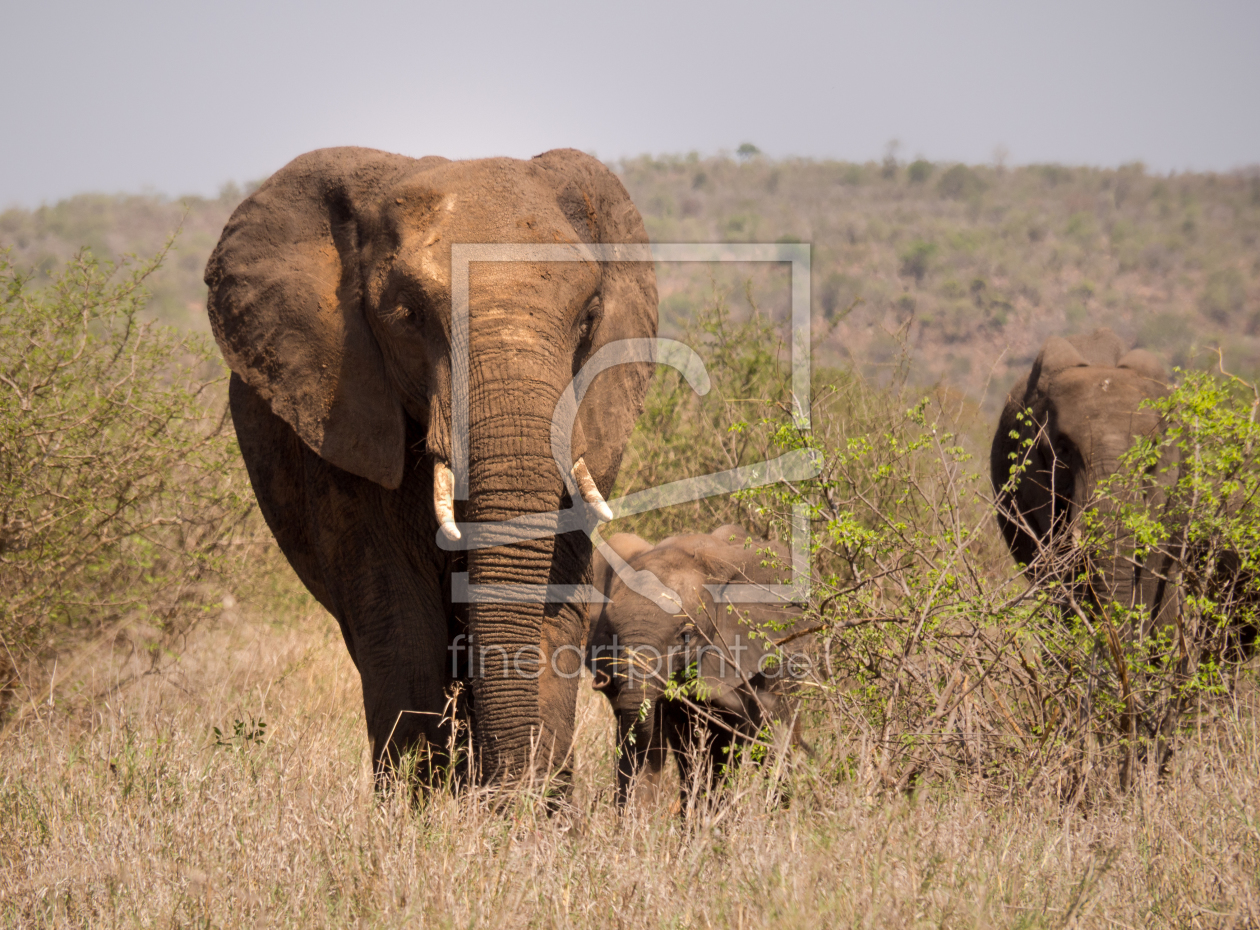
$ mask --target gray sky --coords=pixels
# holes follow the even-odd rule
[[[0,150],[0,205],[33,205],[90,190],[212,194],[226,181],[262,178],[304,150],[338,144],[366,145],[409,154],[529,156],[552,147],[573,146],[609,159],[644,153],[717,153],[750,140],[769,154],[866,160],[881,157],[889,139],[901,139],[900,156],[985,163],[1003,145],[1012,164],[1049,161],[1109,165],[1140,159],[1155,171],[1232,168],[1260,161],[1260,3],[1250,2],[896,2],[846,3],[730,2],[708,6],[677,3],[363,2],[87,2],[83,0],[1,0],[0,83],[5,92]]]

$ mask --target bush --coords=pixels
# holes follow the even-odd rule
[[[843,317],[861,302],[863,288],[860,280],[838,272],[833,272],[825,278],[819,290],[818,299],[825,319],[832,320],[838,316]]]
[[[623,459],[617,496],[679,480],[723,471],[772,457],[772,436],[791,399],[790,374],[781,361],[784,347],[772,322],[758,312],[749,288],[745,293],[754,311],[743,323],[732,319],[724,294],[716,290],[710,300],[696,309],[679,339],[702,354],[712,385],[705,396],[697,396],[675,369],[662,369],[652,381],[642,414]],[[625,529],[652,538],[691,532],[696,528],[741,522],[765,534],[771,526],[751,508],[729,498],[715,497],[644,514],[618,522],[613,531]]]
[[[103,632],[131,621],[169,632],[187,624],[211,598],[204,582],[225,567],[230,542],[251,501],[223,404],[223,371],[211,342],[143,321],[147,282],[166,252],[145,265],[113,268],[84,252],[66,263],[46,288],[38,289],[0,253],[0,635],[4,648],[3,684],[10,690],[24,667],[31,669],[82,634]]]
[[[952,167],[943,175],[938,183],[938,190],[942,196],[953,199],[962,200],[972,199],[983,193],[987,186],[983,180],[975,171],[963,164],[959,164]]]
[[[1218,323],[1226,323],[1242,311],[1246,302],[1246,281],[1241,273],[1235,268],[1226,268],[1214,272],[1209,275],[1199,301],[1199,307],[1206,316]]]
[[[756,234],[761,218],[755,213],[739,213],[728,217],[723,225],[722,231],[724,238],[728,241],[752,241],[756,239]]]
[[[934,169],[933,163],[923,159],[917,159],[908,166],[908,178],[911,183],[923,183],[930,177]]]
[[[1260,388],[1200,371],[1185,373],[1185,381],[1167,397],[1145,403],[1161,414],[1162,433],[1138,440],[1122,459],[1120,469],[1096,491],[1098,505],[1082,523],[1082,547],[1106,559],[1116,552],[1138,564],[1155,564],[1156,555],[1170,555],[1184,601],[1173,623],[1156,627],[1144,613],[1120,603],[1101,605],[1093,617],[1080,617],[1092,636],[1105,641],[1104,655],[1113,676],[1103,705],[1121,737],[1121,783],[1131,781],[1135,760],[1152,760],[1163,769],[1174,750],[1183,715],[1203,697],[1230,693],[1231,662],[1248,655],[1256,641],[1260,592]]]
[[[930,269],[931,263],[937,251],[937,246],[933,243],[921,240],[915,240],[900,254],[900,274],[905,277],[912,277],[920,285]]]
[[[1099,490],[1099,513],[1125,519],[1084,521],[1083,547],[1163,545],[1184,537],[1196,555],[1182,560],[1189,603],[1180,639],[1134,626],[1134,618],[1112,603],[1065,621],[1063,602],[1075,581],[1017,569],[996,530],[989,481],[982,471],[990,431],[956,395],[912,395],[905,379],[913,364],[904,339],[892,352],[889,383],[883,388],[845,372],[816,372],[811,432],[797,430],[788,418],[789,374],[764,320],[735,325],[719,300],[705,310],[700,347],[715,386],[708,398],[694,398],[671,372],[657,381],[622,471],[646,487],[808,448],[822,457],[822,472],[815,479],[768,486],[636,518],[632,528],[649,536],[704,530],[733,519],[786,542],[794,507],[808,507],[813,578],[804,625],[814,633],[813,670],[807,679],[809,729],[825,777],[845,779],[853,761],[833,747],[862,745],[864,771],[875,771],[890,790],[969,775],[982,790],[1039,792],[1063,800],[1128,787],[1140,762],[1160,771],[1192,719],[1186,715],[1230,694],[1229,674],[1219,659],[1232,631],[1254,621],[1260,563],[1260,468],[1255,396],[1205,375],[1192,377],[1160,407],[1171,427],[1160,443],[1177,445],[1186,464],[1165,480],[1173,490],[1164,498],[1136,495],[1124,485],[1147,484],[1164,446],[1137,446],[1113,483]]]

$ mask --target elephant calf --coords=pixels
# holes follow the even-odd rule
[[[724,526],[712,533],[671,537],[654,546],[623,533],[608,542],[614,554],[596,564],[596,583],[608,597],[594,618],[587,655],[595,687],[610,700],[618,725],[618,803],[624,806],[636,778],[654,792],[667,756],[671,751],[680,770],[684,808],[693,783],[704,780],[713,788],[733,755],[763,740],[786,743],[794,731],[790,685],[804,656],[784,656],[776,643],[794,635],[800,611],[786,604],[724,603],[725,585],[776,585],[786,581],[786,567],[788,553],[778,544],[749,539],[742,527]]]

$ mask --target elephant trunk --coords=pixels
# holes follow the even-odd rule
[[[583,604],[543,602],[540,596],[548,584],[580,584],[589,560],[589,543],[583,534],[565,534],[469,551],[469,581],[475,594],[469,608],[469,633],[472,650],[472,687],[478,746],[484,776],[499,781],[518,779],[532,768],[547,769],[562,761],[570,748],[580,659]],[[480,377],[474,369],[471,387],[469,498],[464,508],[468,522],[500,522],[527,514],[556,511],[566,504],[564,483],[551,451],[551,416],[564,381],[545,377],[554,363],[540,358],[518,358],[508,371]]]
[[[656,732],[657,719],[656,704],[654,699],[649,705],[651,711],[641,714],[637,709],[619,711],[617,715],[617,803],[622,808],[629,800],[635,778],[642,773],[646,764],[650,764],[651,753],[663,739],[664,735]]]

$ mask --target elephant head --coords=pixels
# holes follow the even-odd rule
[[[652,548],[652,544],[633,533],[616,533],[607,539],[606,544],[614,556],[625,562]],[[592,585],[605,599],[609,595],[612,583],[616,577],[615,568],[597,548],[592,554]],[[602,602],[592,602],[589,606],[589,618],[593,625],[602,611]]]
[[[1001,530],[1016,561],[1064,579],[1083,568],[1074,555],[1078,518],[1085,507],[1115,505],[1092,500],[1099,483],[1118,470],[1121,458],[1136,438],[1155,434],[1160,428],[1159,414],[1142,403],[1168,394],[1168,377],[1158,359],[1143,349],[1126,350],[1118,337],[1106,328],[1089,335],[1048,339],[1026,378],[1010,391],[992,443],[990,465]],[[1093,564],[1087,594],[1090,601],[1104,600],[1147,609],[1153,622],[1175,606],[1168,583],[1173,564],[1161,553],[1140,564],[1119,550]],[[1022,463],[1026,469],[1011,486],[1012,468]],[[1159,495],[1159,487],[1153,484],[1150,494]]]
[[[672,537],[625,560],[630,570],[651,573],[677,597],[678,613],[671,613],[614,574],[607,599],[594,626],[587,654],[596,689],[609,698],[618,726],[618,798],[624,804],[638,775],[654,785],[668,749],[672,749],[687,782],[687,765],[695,749],[704,743],[714,758],[713,774],[719,770],[727,747],[787,721],[791,671],[775,644],[791,633],[800,611],[785,604],[724,603],[722,589],[730,584],[763,586],[785,582],[787,554],[780,544],[750,539],[740,527],[723,526],[713,533]]]
[[[562,475],[553,457],[551,431],[556,404],[584,362],[610,342],[655,336],[658,296],[651,262],[475,262],[468,271],[468,381],[452,366],[453,244],[588,244],[647,243],[642,220],[619,181],[599,161],[574,150],[554,150],[527,161],[504,158],[469,161],[407,157],[361,148],[333,148],[302,155],[275,174],[237,208],[206,268],[213,332],[234,375],[327,466],[377,485],[387,508],[413,507],[397,521],[415,535],[383,544],[414,567],[441,558],[432,526],[457,539],[457,522],[493,522],[570,507],[569,487],[597,506],[612,489],[625,443],[640,409],[652,366],[638,362],[602,371],[587,391],[571,433],[573,476]],[[467,608],[467,631],[483,658],[472,684],[477,742],[488,770],[504,775],[525,769],[530,751],[562,757],[569,748],[577,681],[555,669],[580,668],[583,604],[494,603],[477,601]],[[469,551],[466,564],[470,585],[572,585],[587,578],[590,544],[580,532]],[[370,674],[351,642],[355,615],[394,609],[404,589],[405,565],[359,596],[329,596],[368,689]],[[468,398],[467,498],[458,501],[451,471],[453,396]],[[541,649],[540,676],[513,670],[513,654]],[[447,616],[423,620],[444,632],[462,609],[445,593]],[[369,533],[380,513],[343,515]],[[284,548],[313,592],[323,584]],[[372,732],[378,760],[389,734]],[[289,517],[267,514],[274,529]],[[375,637],[409,635],[402,627]]]

